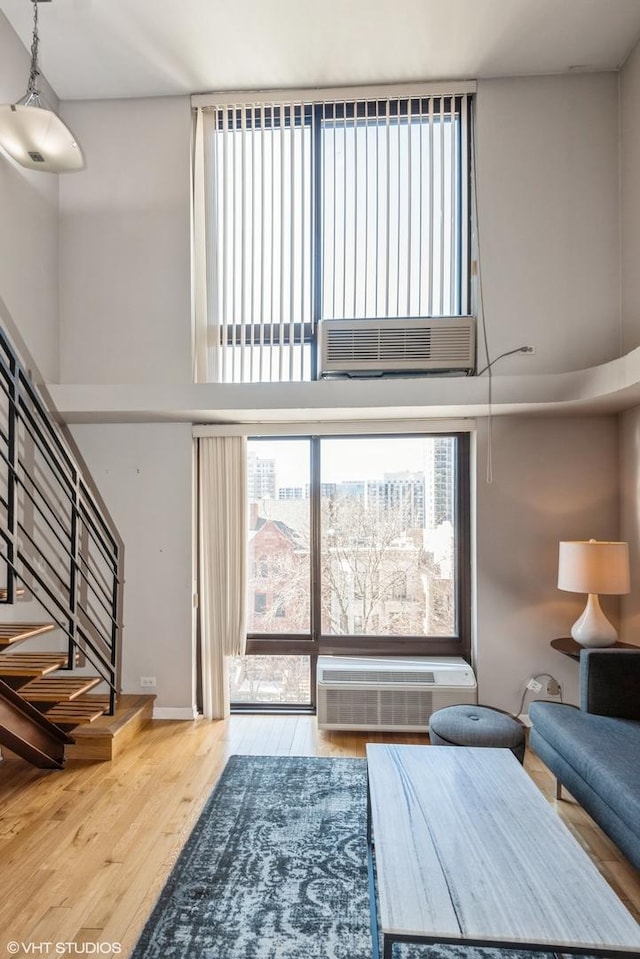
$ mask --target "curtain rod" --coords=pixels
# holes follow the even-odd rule
[[[477,80],[462,80],[461,81],[380,85],[368,86],[296,89],[225,91],[191,95],[191,107],[201,107],[227,105],[232,104],[237,105],[257,103],[283,103],[379,100],[444,95],[463,95],[476,93],[477,87]]]
[[[263,423],[258,422],[229,424],[195,424],[192,429],[192,437],[235,436],[318,436],[363,435],[474,432],[476,428],[476,419],[437,420],[423,419],[408,420],[343,421],[335,422],[322,421],[302,423],[298,422]]]

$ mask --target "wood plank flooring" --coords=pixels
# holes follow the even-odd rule
[[[47,954],[55,955],[56,943],[84,943],[119,944],[121,957],[128,956],[184,842],[229,755],[234,753],[290,755],[365,756],[366,741],[427,743],[427,736],[318,732],[315,718],[306,716],[273,717],[245,715],[218,722],[154,722],[112,763],[92,763],[70,760],[64,772],[35,770],[17,759],[0,762],[0,955],[10,941],[19,943],[18,957],[34,953],[29,944],[52,943]],[[573,801],[554,801],[555,781],[536,756],[527,753],[526,768],[549,802],[558,812],[633,914],[640,920],[640,875]],[[59,949],[59,954],[73,954],[71,948]]]

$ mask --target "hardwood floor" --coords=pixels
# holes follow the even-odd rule
[[[110,763],[92,763],[70,760],[64,772],[35,770],[17,759],[0,763],[0,949],[9,954],[8,942],[19,943],[13,955],[75,955],[82,953],[81,943],[101,943],[99,955],[128,955],[193,824],[230,753],[293,755],[363,756],[366,741],[428,742],[425,736],[317,732],[315,717],[302,716],[264,717],[235,715],[229,722],[154,722],[127,750]],[[525,767],[633,914],[640,920],[640,875],[573,801],[554,801],[555,780],[535,756],[528,752]]]

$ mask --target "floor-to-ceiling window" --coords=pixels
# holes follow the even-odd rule
[[[416,434],[410,435],[306,437],[250,439],[248,452],[249,546],[248,637],[247,654],[231,663],[231,699],[236,705],[313,706],[315,657],[320,653],[387,655],[469,654],[469,459],[467,434]]]

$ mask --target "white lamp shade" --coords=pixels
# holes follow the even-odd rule
[[[630,587],[628,544],[624,542],[590,541],[559,542],[558,588],[563,590],[591,594],[610,594],[615,595],[629,593]]]
[[[34,170],[58,173],[79,171],[84,168],[85,162],[83,153],[75,138],[59,117],[51,110],[36,106],[15,104],[11,105],[0,105],[0,146],[17,162],[24,167]]]

